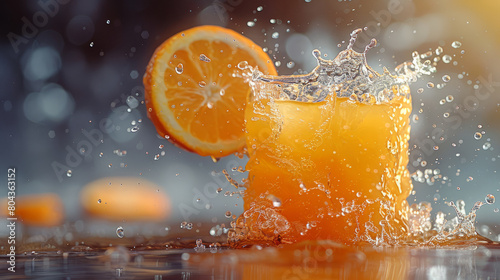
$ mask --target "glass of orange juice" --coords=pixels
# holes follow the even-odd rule
[[[240,246],[246,242],[291,243],[307,240],[329,239],[345,244],[374,243],[397,243],[408,235],[407,200],[412,187],[408,168],[408,142],[410,133],[409,116],[411,112],[411,100],[409,88],[405,81],[388,73],[378,74],[366,64],[365,53],[357,53],[349,47],[333,60],[321,59],[319,51],[313,52],[319,64],[310,74],[295,76],[266,76],[253,69],[250,81],[253,91],[246,108],[245,119],[249,160],[246,167],[249,172],[247,186],[244,197],[244,212],[233,225],[234,230],[229,234],[229,241],[237,241]]]

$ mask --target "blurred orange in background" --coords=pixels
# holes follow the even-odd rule
[[[61,225],[63,223],[65,216],[64,206],[59,196],[53,193],[44,193],[42,194],[36,194],[20,196],[15,198],[15,217],[25,225],[48,227]],[[5,207],[1,207],[1,216],[13,217],[9,216],[7,205],[8,203],[7,198],[3,198],[1,201],[1,205],[5,205]]]
[[[171,207],[168,196],[160,192],[159,187],[155,184],[142,178],[132,177],[108,177],[96,180],[86,185],[82,190],[80,194],[80,199],[83,209],[91,216],[95,218],[104,219],[112,221],[160,221],[165,219],[170,215]]]

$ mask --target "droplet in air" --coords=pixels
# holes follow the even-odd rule
[[[445,99],[446,99],[447,102],[452,102],[454,99],[455,98],[451,95],[447,95]]]
[[[454,48],[460,48],[462,44],[460,43],[462,42],[457,41],[453,41],[455,42],[452,42],[451,46]]]
[[[279,37],[279,32],[274,32],[271,37],[274,39],[278,39]]]
[[[269,194],[266,198],[272,202],[274,208],[275,207],[281,207],[282,203],[280,199],[277,197],[271,194]]]
[[[209,62],[211,61],[210,57],[209,59],[205,54],[200,54],[200,61]]]
[[[226,218],[230,218],[232,214],[231,211],[226,211],[225,216]]]
[[[434,87],[434,83],[430,82],[428,82],[427,85],[428,88],[433,88]]]
[[[446,63],[450,63],[452,61],[452,57],[449,55],[444,55],[442,58],[443,62]]]
[[[247,24],[247,26],[251,27],[255,26],[255,22],[253,21],[248,21]]]
[[[119,238],[123,238],[124,236],[124,230],[122,226],[119,226],[118,228],[117,226],[116,233]]]
[[[97,202],[100,204],[102,202],[101,198],[100,200],[99,198]]]
[[[91,48],[92,47],[94,46],[94,42],[92,42],[89,44]]]
[[[242,61],[238,63],[237,66],[239,69],[244,70],[248,68],[249,66],[247,61]]]
[[[66,177],[71,177],[72,175],[72,170],[68,170],[66,174],[68,176]]]
[[[182,74],[183,72],[183,65],[184,64],[180,63],[176,66],[175,70],[177,74]]]
[[[263,8],[264,7],[260,6],[259,7],[258,6],[256,10],[260,12],[261,10],[262,12]]]
[[[127,105],[132,109],[137,108],[139,105],[139,101],[133,96],[128,96],[126,100]]]
[[[289,68],[293,68],[295,65],[296,64],[292,61],[291,61],[287,63],[287,67]]]
[[[206,82],[202,81],[200,81],[199,84],[200,87],[205,87],[206,86]]]
[[[481,139],[482,137],[482,136],[481,132],[477,132],[474,134],[474,138],[477,140]]]
[[[106,20],[106,24],[110,25],[108,24],[110,24],[110,20],[108,20],[110,19]]]
[[[445,82],[449,82],[451,79],[452,78],[448,75],[444,75],[442,78],[443,81]]]
[[[489,142],[485,142],[483,145],[483,150],[487,150],[491,147],[491,143]]]
[[[490,194],[488,194],[485,198],[486,203],[489,204],[493,204],[495,201],[495,199],[494,195]]]

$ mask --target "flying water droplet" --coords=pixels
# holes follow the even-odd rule
[[[443,51],[442,47],[438,47],[435,51],[436,56],[437,55],[441,55],[443,52]]]
[[[182,74],[183,72],[183,65],[184,64],[180,63],[176,66],[175,70],[177,74]]]
[[[272,38],[274,39],[278,39],[279,37],[279,32],[275,32],[272,34]]]
[[[206,82],[202,81],[200,81],[199,84],[200,87],[205,87],[206,86]]]
[[[248,21],[247,24],[247,26],[251,27],[255,26],[255,22],[253,21]]]
[[[66,174],[68,176],[66,177],[71,177],[72,175],[72,170],[68,170]]]
[[[200,61],[209,62],[211,61],[210,57],[209,59],[205,54],[200,54]]]
[[[452,61],[452,57],[449,55],[444,55],[442,58],[443,62],[446,63],[450,63]]]
[[[106,24],[110,25],[108,24],[110,24],[110,20],[108,20],[110,19],[106,20]]]
[[[482,137],[482,136],[481,132],[477,132],[474,134],[474,138],[477,140],[481,139]]]
[[[451,95],[447,95],[449,96],[446,96],[446,101],[448,102],[452,102],[454,99],[455,98]]]
[[[232,214],[231,211],[226,211],[225,216],[226,218],[230,218]]]
[[[271,201],[274,207],[281,207],[282,203],[280,199],[277,197],[271,194],[270,193],[267,197],[267,199]]]
[[[101,198],[100,200],[99,198],[97,202],[100,204],[102,202]]]
[[[119,238],[123,238],[125,236],[124,234],[124,230],[122,226],[119,226],[118,228],[117,226],[116,233]]]
[[[448,75],[444,75],[442,78],[443,81],[445,82],[449,82],[451,79],[452,78]]]
[[[92,42],[89,44],[91,48],[92,47],[94,46],[94,42]]]
[[[451,46],[454,48],[460,48],[462,44],[460,43],[462,42],[457,41],[453,41],[455,42],[452,42]]]
[[[137,108],[139,105],[139,101],[133,96],[128,96],[126,100],[127,105],[132,109]]]
[[[483,145],[483,150],[487,150],[491,147],[491,143],[489,142],[485,142]]]
[[[494,195],[490,194],[488,194],[485,198],[486,203],[489,204],[493,204],[495,201],[495,199]]]

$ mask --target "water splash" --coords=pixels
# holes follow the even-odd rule
[[[317,61],[317,67],[313,69],[311,73],[302,75],[278,76],[265,75],[256,68],[254,69],[244,61],[237,66],[244,71],[243,75],[252,87],[255,99],[270,98],[278,98],[282,100],[293,100],[305,102],[319,102],[324,100],[328,94],[333,92],[339,97],[347,97],[362,103],[377,104],[388,102],[396,96],[402,96],[409,97],[410,92],[408,84],[414,82],[423,75],[431,75],[437,71],[430,59],[423,61],[417,51],[412,54],[414,60],[402,64],[395,68],[394,75],[385,66],[383,74],[379,74],[366,63],[366,53],[378,44],[374,38],[365,48],[364,52],[360,53],[356,52],[352,48],[361,29],[356,29],[351,34],[349,45],[332,60],[322,59],[320,51],[316,49],[312,53]],[[273,94],[279,94],[279,96],[268,96]],[[423,57],[428,59],[432,54]]]
[[[456,242],[471,240],[478,236],[475,225],[476,212],[485,204],[478,200],[467,214],[465,202],[462,200],[457,200],[456,203],[452,201],[447,203],[455,212],[455,216],[449,220],[446,219],[446,215],[442,212],[437,212],[433,225],[431,221],[431,214],[432,208],[429,202],[422,202],[411,206],[409,218],[411,236],[410,243],[415,243],[419,245],[450,245]]]

